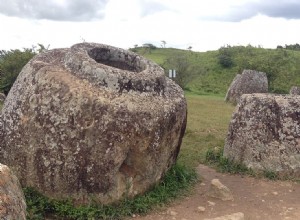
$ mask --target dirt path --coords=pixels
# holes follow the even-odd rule
[[[238,175],[233,175],[218,173],[214,170],[201,164],[197,169],[197,171],[204,179],[202,183],[197,184],[193,192],[190,196],[179,201],[175,202],[165,209],[160,211],[155,211],[145,216],[135,216],[130,220],[199,220],[207,218],[212,218],[234,213],[241,212],[245,214],[245,220],[288,220],[300,220],[300,185],[294,182],[284,181],[272,181],[264,179],[257,179],[249,177],[242,177]],[[209,197],[206,194],[209,188],[211,180],[217,178],[232,191],[234,197],[234,201],[223,201]],[[198,206],[204,207],[206,211],[199,211]]]

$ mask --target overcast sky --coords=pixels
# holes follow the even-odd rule
[[[127,49],[137,44],[150,43],[160,47],[162,41],[166,41],[166,47],[174,47],[184,49],[190,46],[196,51],[215,50],[224,45],[245,45],[261,46],[265,48],[274,48],[278,45],[300,43],[300,0],[294,0],[44,0],[0,0],[0,49],[16,49],[27,48],[40,43],[53,48],[68,47],[76,43],[84,41],[108,44]]]

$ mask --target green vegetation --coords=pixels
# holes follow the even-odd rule
[[[38,53],[48,50],[48,49],[50,45],[49,44],[46,48],[43,44],[37,44],[37,46],[33,46],[32,48],[25,48],[22,50],[9,50],[11,51],[0,50],[0,92],[7,94],[12,86],[18,75],[26,64],[31,59]]]
[[[35,52],[31,49],[25,49],[22,51],[18,50],[4,51],[0,51],[0,92],[7,94],[17,77],[21,70],[25,65],[35,54]]]
[[[224,102],[224,98],[220,96],[202,96],[190,94],[186,95],[188,107],[188,119],[186,132],[183,141],[181,149],[179,156],[179,162],[188,166],[192,167],[196,167],[200,163],[205,163],[207,150],[214,147],[220,148],[224,146],[224,141],[227,133],[228,125],[234,108],[235,107],[231,105]]]
[[[70,200],[59,201],[45,197],[42,194],[31,188],[24,189],[27,205],[27,213],[28,211],[27,219],[37,220],[40,219],[45,219],[45,217],[49,217],[57,219],[75,219],[79,220],[92,219],[114,219],[112,220],[120,219],[125,216],[130,216],[134,214],[143,214],[155,207],[158,207],[167,203],[180,196],[182,196],[197,179],[196,174],[194,170],[177,164],[170,169],[166,174],[163,180],[150,191],[144,195],[131,199],[125,199],[118,204],[110,205],[104,205],[94,204],[87,206],[75,207]]]
[[[134,48],[135,51],[163,66],[168,59],[173,56],[184,56],[188,61],[189,67],[188,78],[192,78],[184,87],[187,91],[191,91],[197,94],[217,94],[224,95],[233,79],[237,73],[241,73],[243,69],[251,69],[259,71],[266,72],[269,80],[269,91],[273,93],[288,93],[291,87],[292,86],[296,85],[300,86],[300,51],[292,48],[298,48],[297,45],[287,45],[286,49],[282,47],[275,49],[267,49],[250,46],[230,46],[222,47],[217,51],[199,52],[195,52],[188,50],[182,50],[170,48],[157,48],[149,53],[148,54],[144,47],[138,47]]]
[[[234,161],[231,161],[227,158],[223,157],[223,146],[222,148],[218,148],[210,149],[206,152],[206,164],[208,164],[217,168],[219,172],[225,172],[235,174],[245,174],[253,176],[255,176],[255,174],[252,169],[248,169],[245,165],[233,162]]]
[[[208,149],[206,153],[206,158],[205,163],[216,168],[219,172],[224,172],[234,174],[248,175],[251,176],[258,178],[264,177],[270,179],[270,180],[287,179],[292,179],[290,178],[284,177],[280,177],[278,173],[271,171],[266,170],[262,172],[255,172],[251,169],[246,167],[245,165],[234,162],[223,156],[223,147],[221,148]],[[298,181],[297,179],[293,179],[291,180]]]

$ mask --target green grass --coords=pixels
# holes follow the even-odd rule
[[[205,163],[216,168],[219,172],[223,172],[234,174],[240,174],[244,175],[257,176],[257,175],[253,170],[246,167],[245,165],[237,163],[231,161],[227,158],[223,157],[223,147],[221,148],[213,148],[209,149],[206,153]]]
[[[188,94],[186,95],[188,107],[188,116],[186,134],[185,134],[178,159],[180,163],[184,164],[191,167],[196,167],[200,163],[204,163],[205,161],[206,153],[208,149],[217,147],[219,148],[223,147],[231,115],[235,107],[231,105],[224,102],[224,98],[220,96],[212,96],[204,95],[200,96],[198,95]]]
[[[103,205],[95,204],[88,206],[75,207],[70,200],[60,201],[48,198],[43,195],[32,188],[27,188],[23,190],[26,198],[27,208],[28,216],[27,214],[27,219],[45,219],[45,217],[49,217],[57,219],[74,219],[78,220],[93,219],[114,219],[112,220],[120,219],[126,216],[130,216],[133,214],[145,214],[151,209],[160,207],[185,194],[191,185],[197,181],[197,176],[194,169],[188,168],[184,166],[176,164],[166,174],[162,181],[158,185],[154,186],[152,190],[141,196],[138,196],[133,199],[125,199],[118,204],[110,205]]]

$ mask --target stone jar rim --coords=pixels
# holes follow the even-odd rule
[[[78,77],[88,80],[92,84],[121,92],[128,91],[147,92],[163,94],[166,86],[166,81],[164,71],[162,68],[153,62],[148,60],[137,54],[123,49],[102,44],[92,43],[80,43],[72,46],[65,56],[64,64],[67,69],[70,69],[70,72]]]

